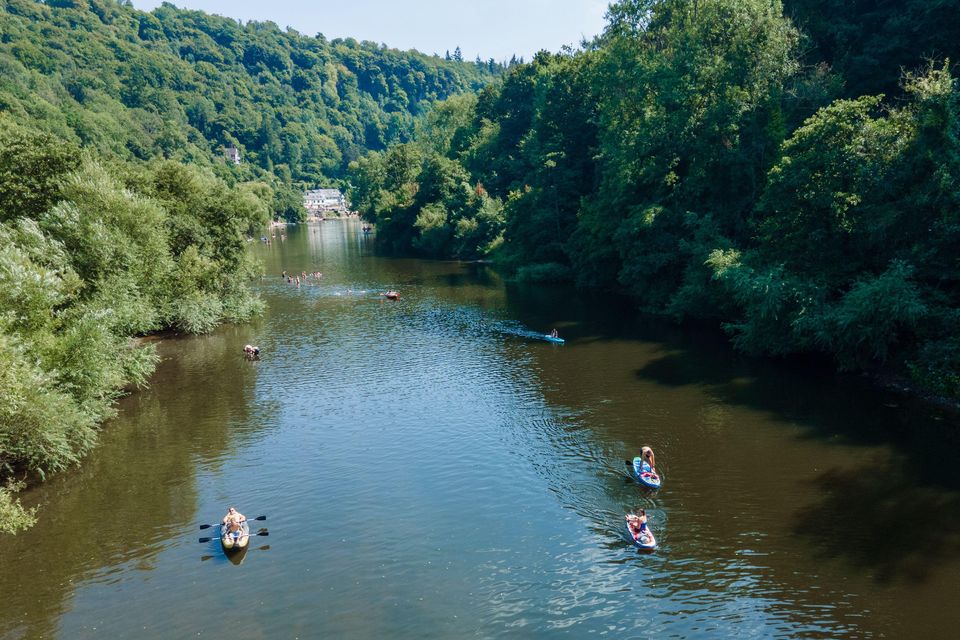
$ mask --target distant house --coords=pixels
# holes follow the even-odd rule
[[[231,146],[224,149],[224,152],[227,159],[230,162],[237,165],[241,164],[241,155],[239,149],[231,145]]]
[[[339,189],[323,189],[308,190],[304,195],[304,207],[312,214],[332,211],[346,211],[347,207],[346,199]]]

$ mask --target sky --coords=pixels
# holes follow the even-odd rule
[[[310,37],[322,32],[328,39],[350,37],[382,43],[397,49],[416,49],[427,54],[437,53],[442,56],[460,46],[465,60],[474,60],[478,53],[482,59],[508,60],[514,54],[527,60],[540,49],[556,52],[565,45],[577,47],[583,38],[591,38],[603,31],[607,0],[271,0],[170,0],[178,7],[198,10],[242,20],[273,21],[282,28],[291,27]],[[131,0],[136,8],[149,11],[161,4],[162,0]]]

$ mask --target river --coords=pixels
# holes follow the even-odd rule
[[[510,285],[485,265],[379,258],[355,220],[291,227],[286,238],[255,246],[266,276],[256,285],[270,308],[252,325],[222,327],[211,335],[158,340],[162,361],[148,388],[126,397],[82,467],[58,475],[24,495],[25,504],[40,507],[38,526],[0,544],[0,638],[214,638],[229,623],[232,638],[734,637],[956,637],[960,583],[960,444],[955,417],[848,379],[738,356],[715,336],[638,320],[624,301],[554,288]],[[216,543],[198,543],[231,503],[250,517],[263,514],[269,535],[254,537],[243,557],[227,559]],[[652,494],[626,480],[624,463],[646,443],[655,449],[664,487]],[[661,545],[654,554],[640,554],[624,540],[623,513],[643,506]],[[282,270],[323,272],[298,287],[280,278]],[[559,346],[528,337],[556,327],[568,343]],[[240,349],[249,342],[263,349],[260,361],[244,360]],[[401,291],[399,302],[377,295],[391,288]]]

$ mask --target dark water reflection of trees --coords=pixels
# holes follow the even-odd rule
[[[214,465],[252,433],[235,427],[248,424],[248,397],[254,385],[256,363],[245,361],[238,354],[247,329],[228,326],[210,337],[185,339],[169,338],[159,346],[163,359],[151,381],[151,388],[131,395],[120,402],[120,416],[105,425],[99,446],[80,467],[63,473],[26,495],[25,502],[40,507],[37,527],[16,537],[6,536],[0,549],[0,633],[31,638],[56,636],[58,618],[70,608],[69,599],[77,582],[94,576],[107,580],[112,567],[134,562],[138,569],[147,570],[170,538],[195,537],[196,475],[198,465]]]
[[[955,464],[956,451],[960,450],[959,416],[949,410],[937,409],[911,398],[871,388],[866,380],[836,376],[805,364],[793,370],[778,363],[752,361],[709,350],[698,352],[695,359],[681,349],[645,364],[636,372],[637,377],[668,386],[705,385],[722,403],[770,413],[779,421],[801,425],[805,437],[854,446],[884,448],[868,464],[851,468],[831,468],[817,473],[805,481],[815,502],[797,509],[792,523],[793,533],[808,540],[820,558],[838,558],[869,572],[878,582],[926,580],[931,572],[948,561],[960,559],[960,466]]]

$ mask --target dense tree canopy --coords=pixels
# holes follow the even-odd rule
[[[112,413],[112,403],[126,386],[143,383],[155,363],[152,349],[134,347],[129,338],[168,327],[190,332],[205,332],[225,320],[245,320],[259,310],[261,302],[248,291],[247,282],[258,272],[246,251],[247,236],[269,220],[271,189],[262,183],[227,184],[206,169],[160,160],[147,166],[105,162],[53,136],[18,125],[0,113],[0,413],[0,477],[30,472],[41,476],[74,463],[94,443],[97,425]],[[0,485],[0,530],[14,530],[30,520]],[[21,175],[21,167],[30,167],[30,176]]]
[[[410,140],[417,123],[436,101],[479,89],[502,71],[500,65],[397,51],[374,43],[306,36],[270,23],[247,23],[164,4],[151,13],[138,12],[125,0],[0,0],[0,479],[59,470],[77,460],[93,444],[96,429],[123,388],[143,382],[153,366],[153,351],[132,347],[128,338],[165,328],[191,332],[206,332],[222,321],[247,319],[260,308],[245,284],[256,271],[246,252],[247,237],[274,216],[296,221],[304,218],[303,186],[342,184],[347,165],[370,151]],[[435,190],[430,194],[469,214],[484,207],[457,183],[466,179],[452,167],[434,163]],[[7,488],[0,484],[0,530],[14,530],[31,522]],[[442,222],[428,212],[415,216],[425,235],[418,245],[427,248],[447,242]],[[242,163],[227,162],[224,149],[237,147]],[[456,232],[468,238],[487,232],[477,225]]]
[[[956,65],[960,60],[960,0],[900,0],[893,2],[882,0],[784,0],[787,13],[807,36],[806,59],[811,65],[823,60],[829,64],[842,80],[844,97],[854,97],[884,93],[891,95],[900,92],[899,69],[917,69],[931,60],[950,60]]]
[[[110,0],[39,2],[35,0],[0,0],[0,109],[57,135],[62,139],[126,159],[167,158],[227,168],[220,160],[222,147],[236,145],[245,163],[233,173],[245,180],[272,173],[285,182],[334,183],[343,176],[346,166],[367,151],[410,139],[416,120],[434,101],[480,87],[500,71],[500,66],[449,61],[415,52],[400,52],[372,42],[307,36],[266,21],[248,23],[164,4],[150,13],[138,12],[127,3]]]
[[[946,0],[900,3],[817,0],[623,0],[610,6],[605,34],[580,51],[537,55],[531,63],[515,67],[472,100],[456,99],[438,107],[415,141],[367,156],[352,166],[355,198],[362,213],[380,223],[389,248],[438,256],[492,256],[515,278],[538,281],[571,279],[581,286],[622,290],[636,297],[643,310],[679,317],[723,322],[741,349],[765,354],[825,353],[847,370],[891,366],[936,392],[960,398],[960,283],[958,199],[960,96],[950,65],[957,53],[960,1]],[[473,237],[458,232],[480,218],[451,193],[471,193],[484,196],[490,231]],[[434,187],[439,166],[460,191]]]

